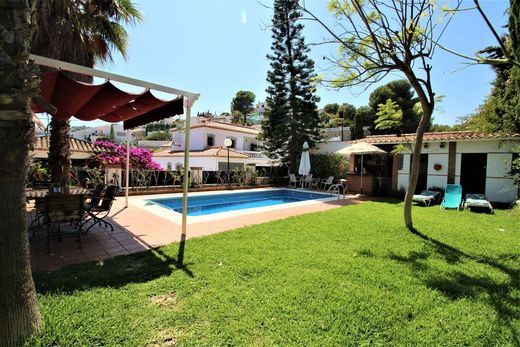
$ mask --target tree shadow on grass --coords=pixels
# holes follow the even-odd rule
[[[38,293],[43,294],[53,293],[68,294],[80,290],[87,290],[97,287],[105,287],[118,288],[131,283],[142,283],[165,276],[171,275],[175,271],[181,271],[190,277],[194,277],[193,273],[189,268],[188,264],[184,263],[180,265],[176,258],[171,256],[161,248],[158,248],[128,255],[119,256],[101,261],[70,265],[60,270],[53,272],[35,272],[33,275],[36,287]]]
[[[520,346],[520,339],[518,335],[518,328],[513,325],[513,321],[520,319],[520,274],[520,270],[507,265],[502,262],[518,259],[518,254],[503,255],[497,259],[469,254],[457,248],[432,238],[415,229],[410,231],[415,235],[426,241],[426,245],[436,254],[442,256],[448,264],[454,264],[463,260],[475,262],[493,268],[508,276],[509,280],[503,281],[497,280],[485,275],[470,274],[459,271],[445,272],[432,274],[428,272],[428,266],[425,262],[432,252],[412,252],[406,256],[391,254],[388,258],[408,265],[416,273],[422,274],[423,282],[429,287],[438,291],[451,300],[457,300],[463,298],[470,298],[476,300],[485,300],[493,308],[497,315],[499,324],[508,327],[514,340],[515,345]]]

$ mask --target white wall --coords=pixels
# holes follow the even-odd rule
[[[219,162],[226,163],[227,165],[227,159],[218,157],[190,157],[189,164],[190,167],[202,167],[204,171],[218,171]],[[154,157],[153,159],[160,164],[163,169],[168,169],[168,163],[171,163],[172,170],[175,170],[177,164],[183,166],[184,164],[184,157],[177,157],[161,156],[159,157]],[[236,163],[245,164],[247,161],[247,159],[235,158],[230,158],[230,163]]]
[[[443,188],[447,184],[448,164],[448,153],[440,154],[435,154],[433,153],[428,155],[427,184],[427,188],[435,187],[439,187]],[[437,164],[441,165],[441,169],[437,171],[433,168]]]
[[[479,140],[477,141],[461,141],[457,143],[455,158],[455,184],[460,184],[461,162],[462,154],[467,153],[487,153],[486,180],[485,194],[490,201],[503,202],[511,202],[517,199],[517,194],[518,190],[513,179],[507,174],[511,171],[512,149],[518,145],[518,141],[504,140]],[[440,148],[440,143],[429,143],[428,148],[423,148],[422,153],[429,154],[428,163],[428,172],[427,187],[444,187],[447,183],[448,155],[448,145],[447,141],[444,148]],[[408,181],[410,162],[410,154],[404,154],[404,158],[403,169],[398,171],[398,179],[397,184],[398,190],[401,186],[408,188]],[[433,168],[434,164],[440,164],[443,168],[437,172]]]
[[[254,134],[249,134],[228,130],[205,127],[200,127],[198,128],[191,129],[190,138],[190,150],[202,150],[207,147],[207,138],[208,134],[214,135],[214,146],[224,146],[225,139],[230,138],[235,138],[235,149],[239,151],[250,151],[251,142],[259,145],[262,143],[256,139]],[[185,133],[173,132],[173,138],[176,143],[181,145],[179,147],[175,147],[176,150],[183,150],[185,143]]]
[[[493,201],[510,202],[516,200],[518,189],[514,183],[514,179],[507,174],[511,171],[512,153],[490,153],[487,157],[486,180],[486,195],[488,199]]]

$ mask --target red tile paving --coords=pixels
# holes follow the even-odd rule
[[[78,244],[75,238],[64,238],[61,242],[52,239],[50,245],[51,252],[47,254],[46,241],[46,234],[44,229],[37,232],[31,243],[31,263],[34,271],[50,271],[58,269],[66,265],[89,261],[97,261],[120,255],[129,254],[180,241],[181,233],[181,225],[144,210],[135,206],[124,207],[125,198],[119,197],[113,205],[110,221],[114,227],[114,231],[106,230],[96,224],[86,235],[82,235],[82,248],[78,249]],[[239,216],[207,222],[190,223],[187,227],[187,238],[200,237],[250,225],[258,224],[302,214],[327,210],[354,203],[360,203],[360,199],[349,199],[318,203],[292,208],[286,208],[274,211],[254,213],[244,216]]]

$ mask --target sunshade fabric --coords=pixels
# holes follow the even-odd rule
[[[121,90],[109,81],[98,85],[84,83],[73,80],[60,71],[56,71],[45,74],[42,79],[40,96],[57,108],[57,112],[53,116],[62,120],[67,120],[73,117],[86,121],[98,119],[110,122],[124,122],[124,130],[184,113],[182,96],[170,101],[164,101],[154,97],[148,89],[140,94],[129,93]],[[43,112],[37,106],[33,106],[35,112]]]
[[[348,154],[346,155],[355,154],[371,154],[386,153],[385,151],[373,145],[369,144],[365,142],[360,142],[349,146],[341,149],[341,150],[336,151],[337,154]]]
[[[298,173],[301,175],[305,176],[309,174],[311,167],[309,151],[309,146],[307,142],[304,142],[303,146],[302,147],[302,151],[299,168]]]

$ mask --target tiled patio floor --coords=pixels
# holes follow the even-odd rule
[[[96,261],[120,255],[128,254],[180,241],[181,229],[180,225],[130,204],[128,208],[124,207],[125,197],[119,197],[113,205],[110,220],[115,230],[111,232],[98,226],[93,227],[88,234],[82,236],[82,248],[78,249],[78,244],[75,238],[65,238],[60,242],[52,240],[50,246],[51,252],[47,254],[45,230],[39,231],[31,242],[31,257],[32,269],[36,271],[50,271],[58,269],[65,265],[89,261]],[[349,199],[326,202],[320,202],[295,208],[286,208],[274,211],[256,213],[207,222],[188,224],[187,229],[187,238],[198,237],[217,233],[249,225],[258,224],[301,214],[327,210],[362,201],[354,198]]]

